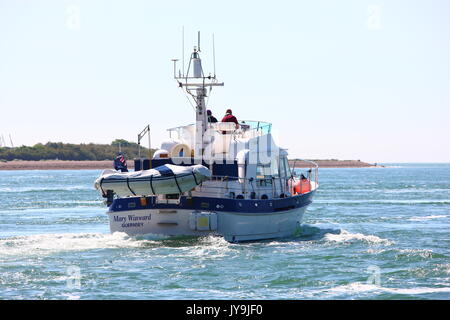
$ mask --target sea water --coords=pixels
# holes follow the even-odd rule
[[[0,299],[450,299],[450,164],[392,164],[384,168],[319,169],[320,187],[313,202],[305,213],[303,226],[295,236],[285,239],[236,244],[229,243],[218,237],[130,237],[121,233],[110,234],[106,210],[102,199],[93,187],[93,181],[101,172],[97,170],[25,171],[0,171]]]

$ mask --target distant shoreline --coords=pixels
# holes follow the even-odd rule
[[[70,170],[105,169],[109,169],[113,168],[113,160],[93,161],[89,160],[81,161],[59,160],[46,160],[36,161],[16,160],[12,160],[14,161],[0,162],[0,170]],[[132,168],[134,167],[134,161],[128,161],[128,166]]]
[[[12,161],[0,162],[0,170],[90,170],[96,170],[113,169],[113,160],[93,161],[89,160],[83,161],[50,160],[32,161],[14,160]],[[355,168],[378,167],[384,167],[367,163],[357,160],[336,160],[312,160],[319,165],[319,168]],[[301,161],[289,160],[291,166],[295,164],[296,168],[308,167]],[[134,168],[134,160],[128,160],[127,162],[129,170]]]
[[[310,160],[314,162],[321,168],[357,168],[380,167],[385,167],[382,165],[368,163],[358,160],[341,160],[333,159],[317,160]],[[294,166],[295,163],[295,168],[300,168],[309,167],[308,163],[300,160],[289,160],[290,166]]]

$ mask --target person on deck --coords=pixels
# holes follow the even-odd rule
[[[117,156],[114,160],[114,166],[115,170],[123,172],[128,172],[127,165],[127,163],[124,157],[122,152],[119,152]]]
[[[210,123],[217,123],[218,121],[212,114],[211,110],[207,110],[207,115],[209,124]]]
[[[236,124],[236,128],[239,128],[239,124],[237,118],[232,114],[232,110],[231,109],[227,109],[226,113],[222,120],[222,122],[232,122]]]

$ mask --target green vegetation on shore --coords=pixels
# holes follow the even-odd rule
[[[7,147],[0,147],[0,160],[4,161],[21,160],[108,160],[112,160],[116,156],[120,149],[128,159],[138,158],[138,144],[121,139],[116,139],[110,144],[96,144],[92,143],[86,144],[72,144],[57,142],[49,142],[45,144],[39,143],[33,146],[23,146],[11,148]],[[142,147],[141,145],[141,155],[148,155],[148,148]]]
[[[92,161],[113,160],[121,149],[127,159],[131,160],[138,157],[138,144],[121,139],[116,139],[110,144],[96,144],[92,143],[86,144],[73,144],[57,142],[49,142],[45,144],[39,143],[33,146],[23,146],[11,148],[9,147],[0,147],[0,162],[19,160],[31,161],[50,160],[83,161],[88,160]],[[372,167],[377,165],[363,162],[359,160],[346,160],[328,159],[326,160],[314,160],[321,168],[332,167]],[[298,159],[291,159],[289,162],[291,166],[302,167],[309,167],[309,164]],[[148,148],[141,147],[141,157],[148,157]],[[152,153],[156,150],[152,149]]]

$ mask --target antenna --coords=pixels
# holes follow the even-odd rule
[[[185,66],[184,57],[185,56],[184,51],[184,46],[185,48],[184,41],[184,25],[182,28],[182,73],[184,78],[185,74],[185,68],[184,70]]]
[[[11,134],[9,134],[10,141],[11,143],[11,147],[14,148],[13,142],[11,136]]]
[[[188,100],[194,108],[196,114],[195,137],[195,142],[194,157],[198,157],[202,155],[207,144],[203,141],[204,136],[208,128],[208,121],[206,115],[206,104],[205,99],[210,97],[206,94],[215,86],[223,86],[225,83],[219,83],[216,78],[210,75],[205,77],[199,52],[201,51],[200,35],[200,31],[197,32],[197,46],[194,47],[188,63],[187,68],[183,76],[174,77],[178,84],[178,86],[184,90],[188,96]],[[183,56],[184,54],[184,26],[183,28]],[[191,65],[193,70],[190,76]],[[191,99],[194,102],[195,106],[191,103]],[[184,64],[184,55],[183,57],[183,66]]]
[[[176,61],[177,63],[178,59],[173,59],[171,60],[174,64],[174,77],[176,77]]]
[[[212,34],[213,46],[213,66],[214,74],[214,78],[216,77],[216,73],[215,60],[215,46],[214,37],[214,33]]]

